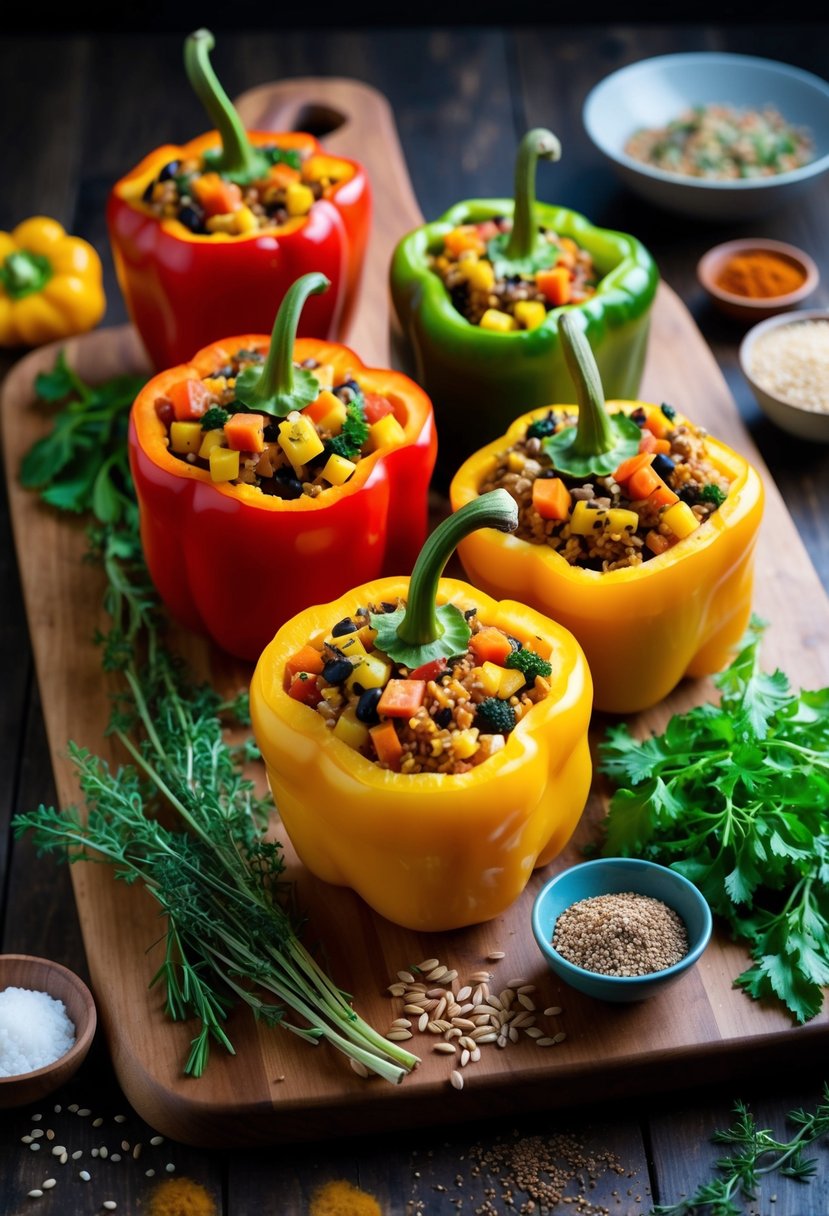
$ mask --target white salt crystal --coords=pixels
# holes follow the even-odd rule
[[[33,1071],[54,1062],[66,1053],[75,1042],[75,1027],[68,1017],[63,1003],[42,992],[8,986],[0,994],[0,1076],[13,1076]]]

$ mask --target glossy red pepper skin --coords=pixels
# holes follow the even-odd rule
[[[280,626],[295,614],[380,575],[410,571],[428,531],[428,488],[436,457],[436,439],[431,401],[415,383],[399,372],[367,368],[347,346],[310,339],[297,339],[293,357],[298,363],[310,358],[333,366],[337,383],[354,375],[366,391],[388,397],[407,437],[404,446],[383,448],[362,458],[348,483],[326,490],[318,498],[280,499],[249,485],[214,484],[208,471],[177,458],[167,447],[166,430],[154,407],[169,386],[183,379],[213,375],[240,348],[267,351],[271,338],[260,334],[231,338],[199,351],[190,363],[161,373],[149,381],[132,406],[129,431],[129,457],[139,505],[142,543],[150,575],[169,612],[188,629],[208,635],[225,651],[249,661],[255,660]]]
[[[156,149],[112,188],[107,205],[107,222],[117,277],[132,320],[157,370],[187,362],[199,349],[232,333],[262,333],[270,330],[275,310],[291,283],[310,270],[321,271],[331,282],[329,291],[308,301],[299,325],[299,335],[331,340],[344,338],[356,303],[371,219],[371,192],[365,171],[357,162],[327,155],[314,137],[303,133],[247,132],[254,145],[275,144],[335,162],[349,174],[314,203],[308,215],[248,236],[194,235],[176,220],[160,220],[146,212],[140,201],[145,188],[168,162],[199,155],[218,144],[217,132],[209,132],[182,146],[166,146]]]

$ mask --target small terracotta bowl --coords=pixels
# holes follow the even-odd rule
[[[46,1066],[29,1072],[0,1078],[0,1110],[32,1104],[59,1088],[73,1076],[87,1055],[93,1040],[97,1023],[97,1013],[92,994],[80,978],[64,966],[52,961],[27,955],[0,955],[0,991],[13,987],[46,993],[54,999],[63,1002],[68,1017],[75,1026],[75,1043],[65,1054]]]
[[[798,306],[817,288],[820,276],[816,264],[808,254],[788,243],[763,238],[747,238],[730,241],[713,247],[698,261],[697,272],[699,281],[713,303],[721,312],[736,319],[753,323]],[[804,277],[802,283],[793,291],[773,297],[748,297],[726,291],[717,283],[728,262],[734,257],[752,252],[765,252],[774,254],[801,271]]]

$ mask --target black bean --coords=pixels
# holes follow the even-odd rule
[[[694,483],[688,483],[678,491],[679,499],[690,506],[695,506],[699,501],[699,487]]]
[[[362,722],[368,724],[376,723],[380,719],[376,709],[383,691],[379,688],[372,688],[363,692],[359,698],[355,712],[357,719]]]
[[[334,625],[331,631],[331,636],[338,637],[357,631],[358,627],[354,621],[349,617],[343,619]]]
[[[153,201],[153,196],[156,183],[156,180],[152,180],[145,189],[142,195],[142,201],[149,203]]]
[[[193,232],[197,233],[206,231],[203,221],[203,215],[193,207],[188,205],[181,208],[179,212],[178,218],[184,227]]]
[[[647,419],[647,412],[641,407],[633,411],[630,415],[631,420],[635,422],[640,428],[643,427]]]
[[[384,613],[389,613],[397,611],[397,604],[385,601],[379,605]]]
[[[173,161],[167,163],[161,170],[159,174],[159,181],[165,181],[173,178],[178,174],[179,165],[178,161],[173,160]]]
[[[353,670],[353,664],[347,659],[332,659],[324,665],[322,673],[324,679],[331,684],[341,684],[350,676]]]
[[[464,611],[464,617],[466,621],[470,621],[477,613],[477,608],[472,608]]]
[[[673,473],[675,469],[675,464],[673,460],[665,454],[659,453],[654,458],[652,465],[655,472],[664,480],[670,477]]]
[[[453,719],[452,709],[443,706],[434,716],[434,721],[438,727],[445,728],[449,726]]]

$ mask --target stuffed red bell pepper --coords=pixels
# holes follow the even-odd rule
[[[156,375],[141,391],[131,411],[129,438],[131,464],[140,511],[142,541],[150,574],[170,613],[188,628],[206,633],[227,652],[252,661],[286,620],[305,608],[337,596],[356,583],[412,567],[428,528],[428,489],[437,453],[432,404],[415,382],[395,371],[367,368],[348,347],[315,339],[295,339],[298,319],[306,299],[327,289],[322,274],[307,274],[291,286],[280,307],[271,336],[247,335],[219,341],[198,352],[191,362]]]
[[[332,284],[329,293],[312,301],[302,316],[302,335],[337,340],[346,334],[356,300],[370,224],[370,189],[364,169],[355,161],[327,155],[311,134],[247,131],[213,71],[208,57],[215,41],[207,30],[198,30],[185,40],[185,62],[188,78],[217,128],[181,146],[166,145],[152,152],[114,186],[107,204],[107,222],[118,280],[131,317],[156,368],[163,369],[190,359],[196,350],[231,333],[263,333],[270,329],[274,306],[302,273],[322,271]]]

